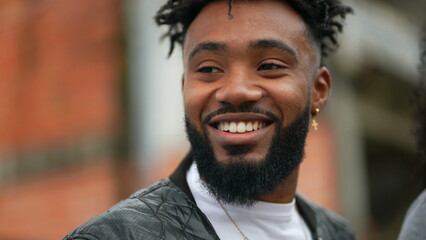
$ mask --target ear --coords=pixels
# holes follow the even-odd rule
[[[331,90],[331,84],[332,80],[329,71],[326,67],[320,67],[317,71],[316,76],[314,80],[311,97],[311,112],[314,116],[316,113],[315,109],[317,108],[321,110],[324,108],[327,101],[329,97]]]

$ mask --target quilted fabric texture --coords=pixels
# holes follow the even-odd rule
[[[94,218],[66,236],[63,240],[137,240],[141,239],[148,240],[172,239],[205,240],[215,240],[219,239],[215,231],[206,217],[186,194],[169,179],[158,182],[146,189],[140,190],[127,199],[122,201],[107,211]],[[297,200],[302,215],[311,228],[314,239],[331,240],[350,240],[355,239],[350,229],[340,217],[324,209],[309,202],[298,195]]]
[[[206,239],[213,240],[218,238],[213,228],[205,216],[189,198],[177,187],[168,179],[156,183],[150,187],[137,192],[127,199],[122,201],[107,211],[94,218],[77,229],[65,237],[64,240],[76,239],[99,240],[113,240],[124,239],[128,240],[139,239],[189,239],[193,240]]]

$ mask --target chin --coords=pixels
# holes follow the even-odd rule
[[[246,153],[248,154],[232,155],[228,155],[220,157],[221,156],[216,157],[217,162],[221,164],[226,165],[231,163],[238,164],[251,164],[255,163],[259,164],[265,162],[265,155],[261,155],[257,153]]]
[[[285,128],[278,127],[269,129],[274,129],[274,133],[266,134],[268,138],[263,135],[259,134],[261,140],[251,144],[241,145],[222,145],[226,147],[218,146],[214,138],[206,137],[202,133],[207,131],[198,132],[192,123],[186,118],[186,129],[188,137],[192,147],[191,153],[197,165],[198,170],[201,177],[205,182],[211,194],[226,203],[237,205],[251,205],[257,200],[274,191],[298,167],[304,156],[304,149],[306,137],[309,127],[309,108],[307,106],[303,114],[296,119],[291,125]]]

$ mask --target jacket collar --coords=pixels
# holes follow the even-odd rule
[[[189,188],[186,178],[186,174],[191,165],[193,161],[191,152],[190,151],[169,178],[176,186],[178,186],[195,204],[195,200]],[[296,205],[299,212],[309,228],[311,232],[313,239],[317,239],[317,224],[315,212],[311,205],[304,198],[298,194],[296,194]]]
[[[195,203],[195,200],[189,188],[186,178],[186,174],[190,167],[193,161],[192,155],[190,151],[169,178],[173,183],[177,186]]]

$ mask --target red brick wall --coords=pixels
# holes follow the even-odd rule
[[[117,201],[114,189],[117,187],[113,172],[112,166],[106,161],[100,161],[76,166],[71,168],[54,171],[16,181],[12,184],[8,184],[2,187],[0,198],[0,239],[20,239],[24,240],[37,239],[60,239],[73,229],[100,213],[108,209]]]
[[[24,148],[31,144],[44,145],[59,144],[68,140],[90,134],[101,135],[110,135],[111,129],[117,122],[117,83],[120,76],[118,44],[120,43],[119,26],[119,5],[117,0],[60,0],[50,1],[2,0],[0,14],[3,18],[0,22],[0,66],[1,70],[0,93],[0,143],[3,149]]]
[[[75,227],[95,215],[106,209],[117,201],[117,177],[115,161],[117,161],[117,142],[122,131],[123,111],[121,104],[122,58],[121,1],[117,0],[2,0],[0,4],[0,185],[0,239],[59,239]],[[5,168],[9,169],[5,175]]]

